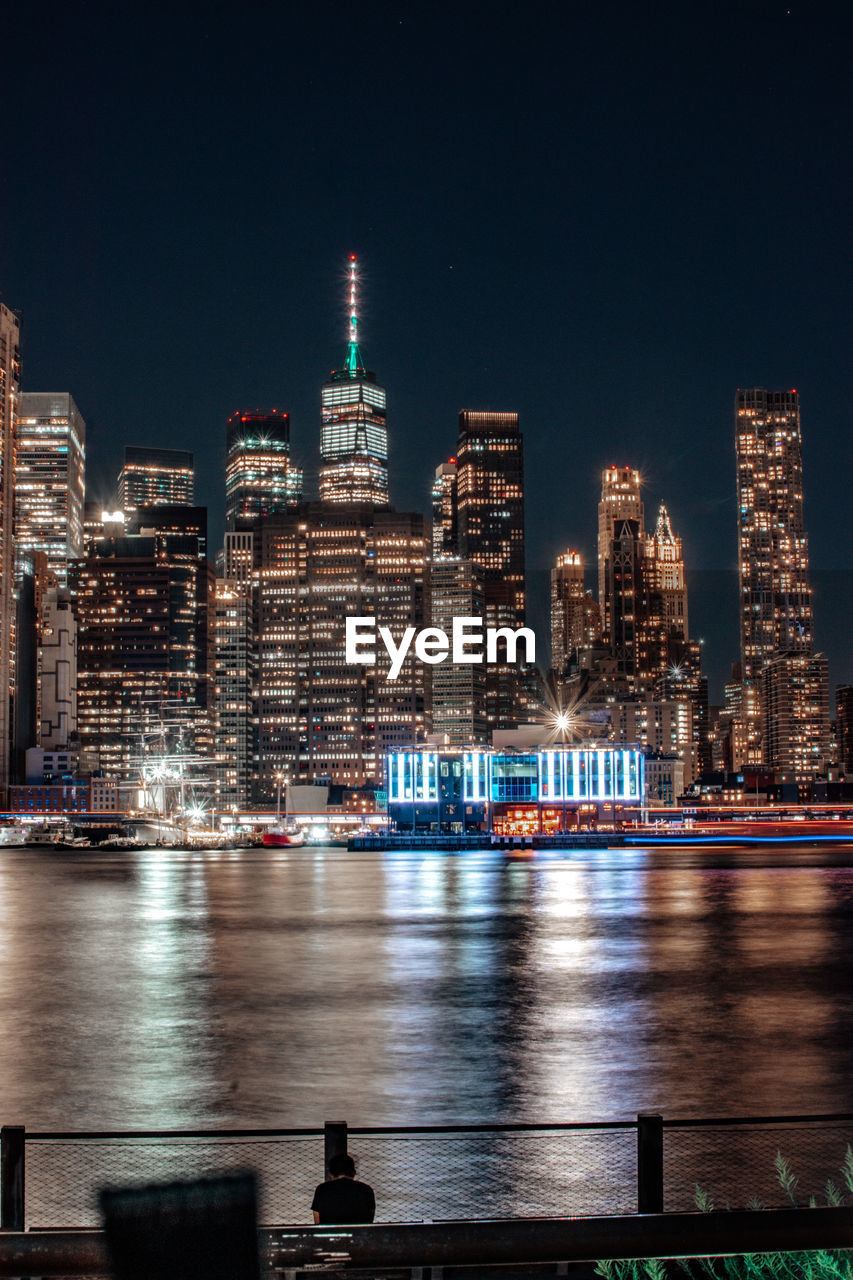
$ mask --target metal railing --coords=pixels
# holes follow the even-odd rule
[[[313,1187],[324,1178],[329,1155],[351,1146],[361,1176],[374,1186],[380,1221],[395,1222],[687,1212],[694,1208],[697,1184],[717,1208],[744,1208],[756,1197],[767,1210],[790,1204],[773,1168],[777,1151],[783,1153],[798,1181],[796,1196],[802,1204],[813,1194],[820,1205],[828,1178],[842,1186],[839,1171],[853,1137],[852,1114],[679,1120],[643,1113],[632,1120],[592,1123],[385,1127],[351,1127],[337,1121],[315,1129],[189,1130],[99,1132],[35,1132],[11,1125],[0,1129],[0,1226],[7,1231],[93,1227],[98,1224],[97,1193],[101,1187],[193,1179],[252,1169],[259,1180],[259,1220],[265,1224],[299,1223],[309,1219]]]
[[[567,1275],[567,1263],[623,1258],[689,1258],[738,1254],[785,1253],[795,1265],[787,1274],[797,1274],[798,1257],[804,1251],[853,1249],[853,1208],[839,1207],[802,1212],[795,1209],[761,1212],[703,1213],[581,1218],[502,1220],[345,1227],[264,1228],[258,1232],[258,1257],[263,1274],[294,1280],[299,1272],[345,1272],[369,1267],[370,1273],[411,1271],[412,1280],[423,1276],[422,1267],[431,1267],[434,1280],[444,1267],[497,1267],[505,1276],[507,1264],[555,1265],[557,1275]],[[105,1237],[98,1231],[0,1233],[0,1276],[75,1276],[98,1277],[112,1274]],[[182,1256],[183,1274],[195,1274]]]

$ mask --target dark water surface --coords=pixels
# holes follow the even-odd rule
[[[853,849],[782,847],[766,850],[587,850],[515,858],[495,853],[349,853],[343,850],[254,850],[231,853],[0,851],[0,1119],[34,1128],[313,1126],[334,1118],[361,1125],[619,1119],[651,1107],[674,1117],[853,1110]]]

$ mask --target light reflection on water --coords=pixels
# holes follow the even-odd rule
[[[850,977],[853,954],[853,849],[787,849],[783,851],[597,850],[514,858],[495,853],[350,854],[338,849],[193,854],[163,851],[58,853],[5,849],[0,856],[0,1072],[4,1121],[38,1128],[316,1125],[339,1117],[358,1125],[615,1119],[654,1107],[671,1116],[849,1110],[853,1048]]]

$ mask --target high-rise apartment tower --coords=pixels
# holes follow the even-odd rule
[[[771,721],[780,707],[795,708],[796,716],[812,717],[812,708],[825,707],[826,698],[777,696],[778,681],[787,684],[800,667],[776,663],[766,691],[774,705],[761,707],[762,673],[766,664],[782,655],[812,655],[813,647],[812,595],[809,580],[808,548],[803,515],[802,444],[799,396],[796,390],[768,391],[761,387],[737,390],[735,402],[735,434],[737,477],[741,657],[749,763],[759,763],[780,736]],[[807,725],[804,720],[797,729],[811,742],[824,742],[824,725]],[[819,666],[805,682],[811,686],[824,668]],[[814,715],[825,717],[825,711],[815,710]],[[762,736],[766,747],[762,755]]]
[[[738,389],[735,406],[739,548],[741,653],[744,683],[755,684],[766,659],[782,651],[805,652],[813,645],[812,595],[809,583],[807,538],[804,527],[801,427],[798,391],[767,391],[763,388]]]

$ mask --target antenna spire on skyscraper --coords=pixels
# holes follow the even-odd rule
[[[351,254],[350,259],[348,279],[349,291],[349,329],[346,367],[349,374],[354,377],[364,367],[361,358],[358,342],[358,284],[357,259],[355,254]]]

